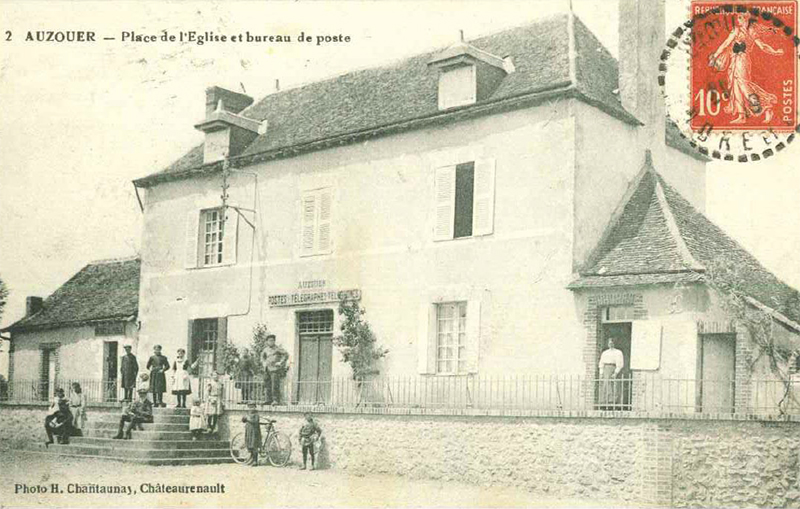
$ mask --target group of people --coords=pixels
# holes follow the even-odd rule
[[[303,464],[301,469],[304,470],[308,469],[308,460],[310,456],[311,463],[310,470],[316,469],[316,453],[319,452],[316,443],[320,442],[322,434],[322,429],[314,419],[312,414],[306,412],[304,416],[305,420],[298,433],[302,454]],[[258,452],[262,442],[261,425],[262,425],[258,411],[255,402],[248,404],[248,413],[241,420],[245,425],[245,445],[249,453],[248,465],[252,466],[258,466]]]
[[[153,353],[146,365],[147,372],[139,373],[139,366],[136,356],[131,352],[131,345],[125,345],[125,354],[122,358],[120,364],[121,386],[124,391],[124,400],[131,403],[134,387],[138,392],[143,390],[152,394],[152,403],[154,407],[166,407],[162,396],[167,390],[166,372],[172,369],[171,382],[171,393],[177,397],[176,408],[186,408],[187,396],[192,393],[190,373],[198,367],[199,359],[192,364],[186,357],[186,351],[182,348],[177,349],[177,359],[170,365],[169,360],[162,353],[161,345],[155,345]]]
[[[47,437],[46,446],[54,443],[54,435],[59,444],[69,444],[69,436],[82,436],[82,430],[86,421],[85,398],[80,383],[72,383],[69,399],[65,395],[65,391],[60,388],[55,391],[55,395],[44,422],[45,429]]]

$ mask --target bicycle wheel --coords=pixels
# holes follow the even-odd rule
[[[291,454],[291,442],[289,438],[285,433],[280,432],[276,432],[270,435],[266,443],[266,456],[271,465],[278,467],[285,466],[289,461]]]
[[[230,453],[235,462],[241,464],[245,464],[249,462],[251,458],[250,453],[246,446],[245,437],[245,433],[238,433],[231,438],[230,443]]]

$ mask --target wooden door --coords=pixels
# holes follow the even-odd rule
[[[724,413],[733,413],[734,393],[735,351],[735,334],[705,334],[700,336],[702,341],[702,361],[701,410],[705,412]]]
[[[106,401],[116,401],[117,397],[118,352],[118,341],[109,341],[104,343],[104,364],[103,399]]]
[[[330,400],[330,386],[332,367],[332,334],[302,334],[300,338],[300,349],[299,353],[300,363],[298,373],[298,398],[299,402],[308,404],[325,403]]]

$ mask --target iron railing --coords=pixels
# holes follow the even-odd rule
[[[753,379],[738,383],[731,380],[704,380],[668,378],[653,374],[635,373],[631,377],[608,380],[565,375],[375,377],[365,380],[338,378],[326,381],[283,381],[281,403],[285,405],[322,405],[343,408],[373,407],[423,409],[454,409],[541,411],[581,411],[604,410],[624,412],[652,412],[664,414],[698,414],[800,415],[800,379],[792,381]],[[59,380],[55,384],[28,380],[13,380],[0,389],[0,400],[24,403],[48,401],[56,387],[64,388],[68,395],[72,381],[80,382],[88,403],[113,402],[122,398],[115,381],[85,380]],[[267,403],[267,387],[262,379],[244,381],[223,380],[223,401],[228,408],[242,407],[248,403]],[[196,382],[194,397],[204,398],[207,380],[201,379]]]

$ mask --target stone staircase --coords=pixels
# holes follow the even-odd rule
[[[131,440],[121,440],[113,439],[118,429],[119,413],[92,414],[83,431],[83,437],[70,437],[70,444],[62,445],[55,443],[46,448],[43,443],[33,444],[28,449],[33,452],[73,457],[87,457],[153,465],[179,465],[229,463],[233,462],[229,450],[229,442],[216,439],[216,435],[204,436],[193,442],[189,428],[189,410],[173,408],[154,408],[154,422],[142,424],[143,431],[133,430]]]

